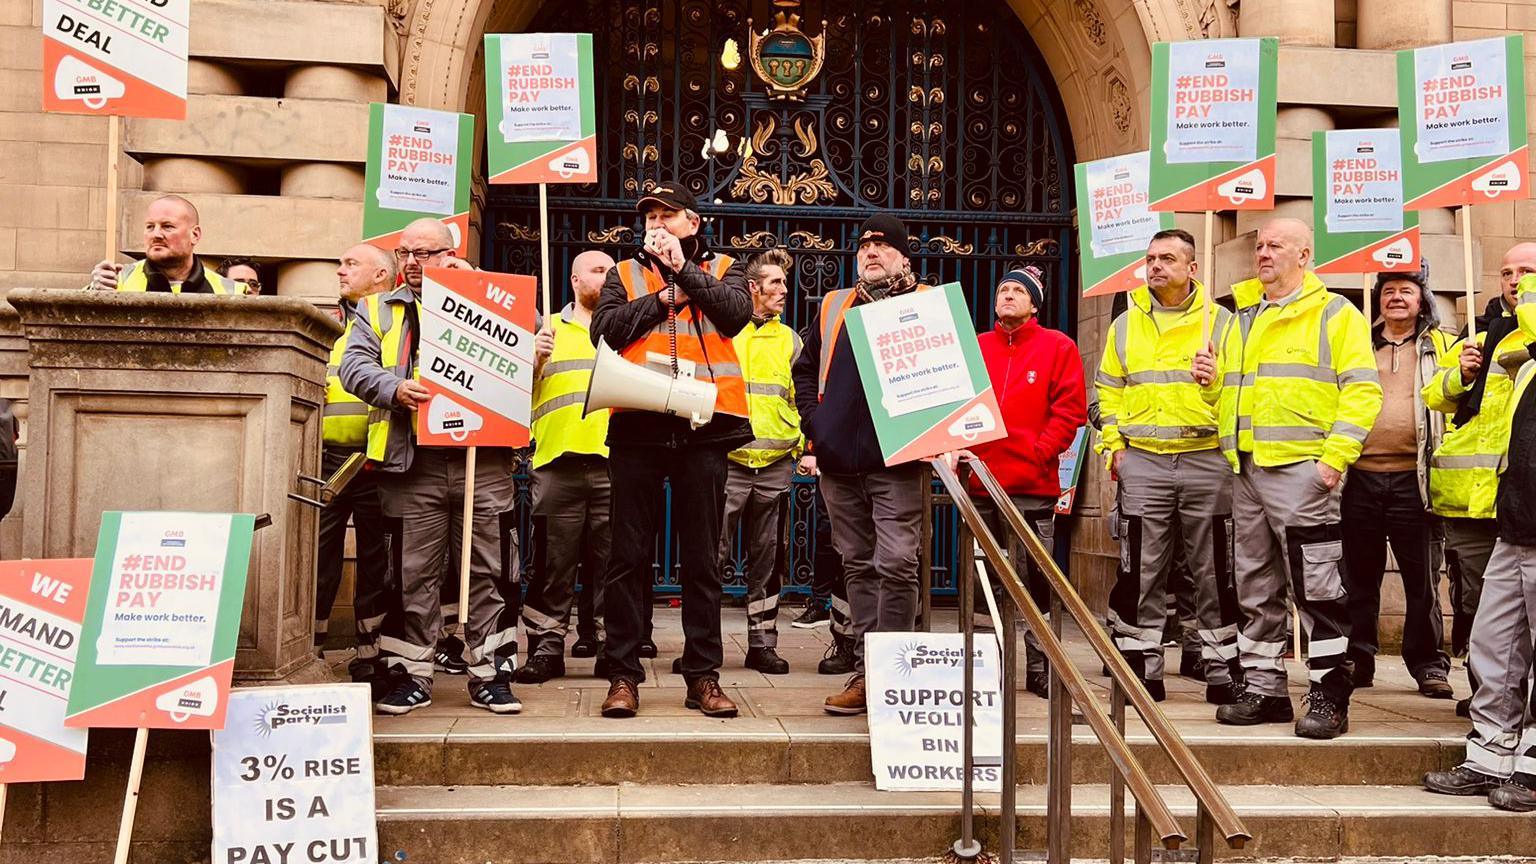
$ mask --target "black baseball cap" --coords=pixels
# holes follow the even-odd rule
[[[910,254],[907,229],[899,218],[889,213],[877,213],[866,220],[860,228],[856,240],[856,247],[870,241],[881,241],[895,248],[904,255]]]
[[[658,204],[672,210],[697,210],[696,197],[682,184],[675,181],[663,181],[641,195],[636,205],[637,212],[644,213],[650,206]]]

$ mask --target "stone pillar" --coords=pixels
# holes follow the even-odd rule
[[[284,89],[284,98],[323,99],[334,99],[363,102],[388,102],[388,82],[382,76],[351,67],[323,65],[294,66],[287,74]]]
[[[19,483],[26,460],[29,406],[28,382],[29,374],[27,341],[15,308],[0,300],[0,397],[9,401],[17,424],[18,441],[17,486],[15,499],[9,512],[0,523],[0,560],[14,560],[22,557],[22,533],[24,496]]]
[[[1452,0],[1358,0],[1358,18],[1356,26],[1356,45],[1362,49],[1399,49],[1419,47],[1452,41]]]
[[[30,347],[30,402],[46,408],[32,420],[32,444],[22,489],[30,508],[23,526],[23,555],[38,558],[93,556],[103,510],[180,510],[269,514],[274,523],[256,534],[235,661],[239,680],[304,682],[330,679],[312,652],[317,511],[285,497],[297,488],[297,474],[319,474],[325,363],[340,326],[308,303],[288,298],[247,299],[196,295],[127,294],[14,289],[7,298],[16,309]]]
[[[201,59],[190,59],[188,66],[188,94],[223,95],[246,95],[246,87],[240,75],[229,65]]]
[[[287,196],[362,200],[365,183],[365,169],[359,165],[325,162],[298,162],[287,166],[281,171],[280,194]]]
[[[235,165],[210,159],[183,157],[167,157],[145,160],[143,170],[143,187],[145,191],[155,191],[179,194],[241,194],[247,186],[244,171]]]
[[[1239,7],[1238,35],[1245,37],[1276,36],[1283,44],[1328,47],[1335,47],[1335,0],[1250,0]]]

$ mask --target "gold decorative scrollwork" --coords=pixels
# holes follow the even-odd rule
[[[587,242],[602,244],[617,244],[630,242],[633,238],[634,230],[629,226],[620,224],[603,229],[592,229],[587,234]]]
[[[515,241],[537,242],[540,238],[539,231],[517,223],[507,222],[498,223],[498,231],[504,238]]]
[[[742,249],[764,249],[771,248],[777,245],[777,240],[773,232],[764,230],[750,232],[745,235],[736,235],[730,238],[730,244],[733,248]]]
[[[926,244],[929,251],[933,251],[954,254],[967,255],[974,253],[974,243],[961,243],[958,239],[945,235],[935,235],[928,240]]]
[[[1014,248],[1014,254],[1027,257],[1047,255],[1052,253],[1059,245],[1057,240],[1050,238],[1043,238],[1024,244],[1017,244]]]
[[[755,203],[771,202],[783,206],[801,203],[809,205],[818,203],[824,196],[827,201],[835,200],[836,192],[826,163],[821,159],[812,159],[807,170],[782,178],[761,169],[758,163],[758,155],[771,155],[773,146],[770,137],[777,125],[772,115],[768,115],[755,127],[749,143],[743,146],[738,177],[731,184],[731,195],[739,199],[745,196]],[[809,124],[802,125],[797,122],[795,127],[803,157],[815,152],[817,141]]]
[[[799,248],[811,249],[824,251],[833,249],[834,241],[822,237],[808,230],[798,230],[790,233],[789,240],[799,240]]]
[[[800,147],[797,155],[806,158],[813,156],[817,152],[818,142],[811,123],[803,118],[797,118],[794,123],[794,130]]]

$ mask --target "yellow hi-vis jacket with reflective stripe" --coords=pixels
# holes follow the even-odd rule
[[[1319,460],[1342,472],[1358,458],[1383,401],[1368,321],[1346,298],[1328,291],[1317,275],[1308,270],[1299,289],[1280,303],[1265,302],[1261,283],[1255,278],[1231,286],[1239,311],[1229,321],[1219,345],[1219,366],[1223,384],[1219,398],[1219,429],[1222,451],[1235,471],[1239,470],[1239,453],[1249,453],[1258,467],[1273,467],[1311,459]]]
[[[125,268],[118,278],[116,290],[120,292],[148,292],[148,272],[145,260],[138,260]],[[204,267],[203,274],[214,295],[243,295],[244,287],[224,278],[212,269]],[[182,282],[170,282],[169,287],[170,293],[177,294],[182,293]],[[202,266],[200,261],[194,266]]]
[[[791,367],[803,348],[803,342],[797,333],[776,316],[760,324],[752,320],[732,339],[742,369],[754,439],[729,454],[729,460],[750,468],[765,467],[787,456],[797,457],[803,449],[804,440],[800,426],[800,416],[795,404]]]
[[[597,352],[591,338],[589,326],[574,320],[574,304],[568,304],[553,323],[555,338],[553,351],[544,364],[534,384],[532,398],[532,432],[535,448],[532,467],[537,469],[566,454],[593,455],[608,458],[609,452],[606,441],[610,411],[605,409],[582,416]]]
[[[1505,450],[1501,457],[1498,471],[1501,475],[1508,468],[1508,444],[1516,411],[1525,395],[1526,391],[1536,379],[1536,360],[1529,360],[1516,371],[1514,378],[1513,392],[1502,417],[1502,437],[1506,444]],[[1529,339],[1533,334],[1521,328]]]
[[[327,367],[326,403],[323,410],[322,421],[323,442],[327,447],[363,448],[367,441],[369,406],[344,389],[339,377],[339,369],[346,346],[356,320],[355,315],[348,311],[343,311],[347,319],[344,331],[333,344]]]
[[[400,378],[418,377],[410,351],[404,350],[404,336],[410,328],[403,326],[407,308],[404,302],[383,303],[383,298],[397,296],[401,288],[387,294],[374,294],[364,298],[370,325],[380,340],[380,366]],[[392,409],[370,407],[367,431],[366,454],[367,460],[383,463],[388,455]],[[420,314],[420,300],[413,297],[417,319]],[[388,321],[381,321],[383,310],[389,310]]]
[[[1130,292],[1127,311],[1112,322],[1095,382],[1102,419],[1100,452],[1110,455],[1128,446],[1155,453],[1166,454],[1212,449],[1218,447],[1216,402],[1221,388],[1218,380],[1203,388],[1195,383],[1191,367],[1194,356],[1203,346],[1208,290],[1196,281],[1185,302],[1176,308],[1158,307],[1151,289],[1146,284]],[[1211,334],[1222,333],[1231,314],[1226,308],[1211,304]]]
[[[1437,515],[1454,518],[1495,519],[1499,463],[1508,445],[1510,398],[1515,385],[1494,358],[1513,350],[1523,348],[1528,338],[1517,328],[1502,339],[1491,354],[1485,353],[1485,361],[1495,364],[1489,371],[1478,413],[1463,426],[1455,427],[1448,422],[1441,443],[1430,460],[1429,484],[1432,509]],[[1439,359],[1438,370],[1420,392],[1429,409],[1453,416],[1470,387],[1462,381],[1459,358],[1465,340],[1458,340],[1445,349]],[[1482,345],[1486,333],[1478,332],[1474,344]]]

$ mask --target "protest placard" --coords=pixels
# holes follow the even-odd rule
[[[1078,230],[1083,296],[1095,296],[1130,290],[1143,284],[1145,277],[1145,251],[1151,237],[1158,231],[1175,227],[1173,213],[1149,211],[1150,154],[1147,150],[1076,164],[1075,169],[1076,190],[1080,204]]]
[[[1315,270],[1319,273],[1366,273],[1419,270],[1420,240],[1417,213],[1403,210],[1402,172],[1397,128],[1317,131],[1312,137]]]
[[[426,407],[418,411],[417,440],[426,446],[526,446],[530,439],[536,281],[532,277],[468,270],[428,268],[424,272],[421,313],[421,337],[418,360],[421,383],[433,394]]]
[[[254,527],[252,515],[180,512],[111,512],[102,516],[75,677],[69,697],[66,726],[79,727],[218,729],[224,722]]]
[[[370,693],[366,684],[242,688],[230,694],[227,726],[213,735],[213,824],[212,861],[218,864],[296,864],[302,862],[372,864],[381,860],[377,847]]]
[[[186,118],[190,0],[156,0],[150,3],[120,2],[103,3],[99,0],[43,0],[43,105],[45,111],[175,119]]]
[[[1075,502],[1090,428],[1085,426],[1078,429],[1070,446],[1059,456],[1058,479],[1061,492],[1054,505],[1054,512],[1060,515],[1070,515]]]
[[[389,251],[397,247],[400,230],[417,218],[427,217],[441,220],[453,234],[456,255],[462,258],[468,255],[469,214],[471,197],[470,162],[473,151],[474,115],[421,109],[413,106],[375,103],[370,106],[368,157],[365,178],[363,240]]]
[[[595,183],[597,172],[592,34],[540,33],[486,34],[484,45],[486,80],[488,182],[493,184],[516,183]]]
[[[1274,207],[1276,135],[1275,131],[1278,39],[1260,38],[1198,40],[1154,44],[1152,60],[1150,177],[1149,185],[1151,211],[1215,211],[1233,209],[1266,210]]]
[[[92,565],[91,559],[0,561],[0,634],[5,662],[0,663],[0,784],[83,779],[88,730],[63,726],[76,663]]]
[[[872,767],[877,789],[895,791],[945,791],[962,789],[964,775],[963,754],[964,668],[965,654],[963,633],[872,632],[865,635],[865,665],[868,681],[868,719]],[[1002,769],[1002,693],[998,642],[989,636],[973,641],[973,712],[972,773],[975,789],[1000,792]]]
[[[886,465],[895,465],[1005,437],[1006,431],[960,285],[953,283],[854,307],[847,312],[845,323]]]

